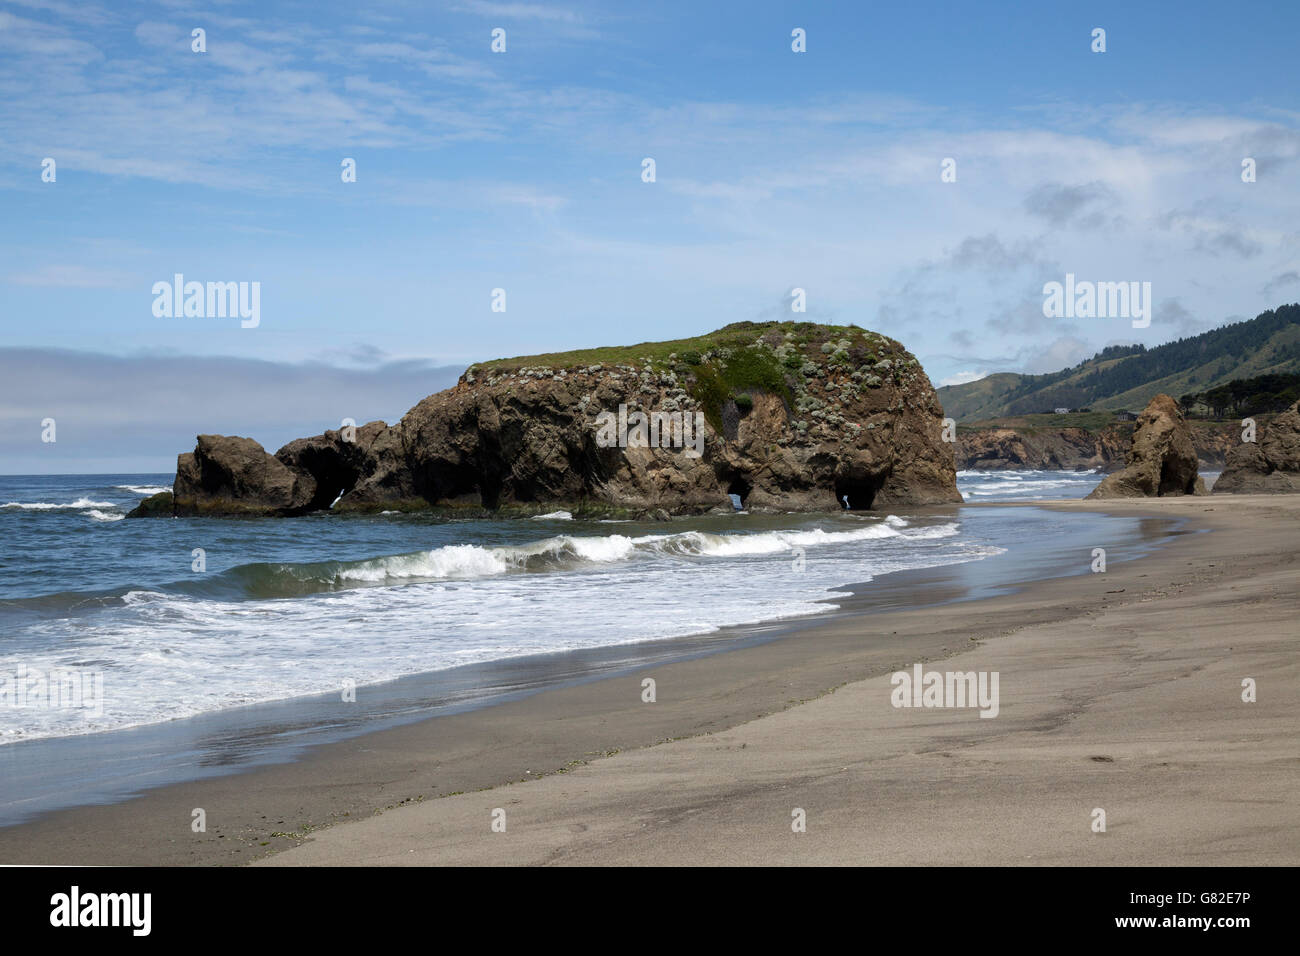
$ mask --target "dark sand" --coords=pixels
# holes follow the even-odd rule
[[[762,863],[1022,863],[1247,864],[1300,862],[1300,698],[1299,497],[1232,497],[1059,504],[1060,508],[1183,518],[1214,533],[1181,535],[1154,554],[1092,574],[1036,582],[1015,593],[929,608],[817,619],[778,640],[541,693],[499,705],[414,723],[315,748],[296,762],[158,789],[121,804],[67,810],[0,831],[0,863],[242,863],[269,855],[277,864],[594,863],[675,864]],[[890,705],[889,672],[943,659],[937,670],[998,670],[1002,713],[991,721],[970,710],[896,709]],[[1241,702],[1242,677],[1258,680],[1258,703]],[[641,680],[656,679],[658,702],[641,703]],[[791,810],[807,810],[807,833],[791,833]],[[190,832],[194,807],[206,810],[208,833]],[[1106,834],[1089,829],[1096,806],[1108,812]],[[491,832],[493,809],[507,811],[507,833]]]

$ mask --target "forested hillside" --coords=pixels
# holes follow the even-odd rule
[[[1258,317],[1148,349],[1142,345],[1112,346],[1073,367],[1041,375],[1001,373],[973,382],[936,390],[947,415],[963,422],[1017,415],[1049,412],[1058,407],[1140,411],[1156,393],[1202,396],[1238,380],[1300,373],[1300,305],[1292,304],[1262,313]]]

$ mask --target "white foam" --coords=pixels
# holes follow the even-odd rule
[[[532,516],[532,520],[573,520],[573,516],[570,512],[564,511],[557,511],[545,514]]]
[[[97,521],[112,522],[124,519],[126,515],[119,513],[109,513],[96,509],[92,509],[87,512],[87,516]]]
[[[600,565],[626,562],[638,556],[671,555],[722,558],[773,554],[799,548],[820,547],[899,537],[909,522],[890,515],[885,521],[846,531],[827,531],[823,529],[745,533],[717,533],[697,531],[629,537],[624,535],[586,536],[561,535],[513,546],[450,545],[424,552],[376,558],[342,567],[333,575],[338,583],[372,584],[415,579],[428,580],[461,579],[498,576],[516,570],[562,568],[565,561]],[[956,534],[955,523],[908,530],[905,536],[919,540]],[[534,559],[551,559],[555,564],[533,565]]]
[[[542,553],[557,553],[558,551],[571,549],[576,555],[586,561],[598,563],[606,563],[623,561],[629,558],[635,550],[635,545],[632,539],[622,535],[610,535],[602,537],[573,537],[567,536],[557,539],[553,539],[555,543],[547,546]]]
[[[75,501],[68,503],[36,502],[32,503],[16,502],[10,502],[0,505],[0,508],[9,509],[17,509],[38,511],[57,510],[80,510],[94,508],[112,508],[116,506],[113,502],[94,501],[87,498],[80,498]]]
[[[162,486],[155,486],[147,485],[143,486],[123,485],[113,486],[118,490],[124,490],[138,495],[149,496],[164,492],[172,491],[172,487]]]
[[[988,470],[964,470],[958,473],[958,490],[968,498],[1032,499],[1036,500],[1048,497],[1078,497],[1095,486],[1098,480],[1098,473],[1096,469],[1088,471],[1031,470],[1015,472]]]
[[[121,601],[128,606],[155,602],[167,600],[169,596],[160,592],[143,590],[133,590],[128,592],[121,597]]]
[[[340,570],[335,577],[342,582],[380,583],[408,578],[433,579],[500,575],[511,569],[509,562],[494,550],[475,545],[452,545],[426,552],[373,559]]]
[[[346,678],[365,684],[472,663],[707,633],[732,625],[787,619],[830,611],[844,586],[897,570],[975,560],[992,551],[960,537],[957,523],[890,520],[813,519],[801,514],[783,528],[748,533],[697,531],[640,535],[558,535],[516,545],[459,544],[335,566],[287,566],[293,573],[336,575],[340,584],[364,585],[294,597],[238,601],[137,588],[112,605],[77,617],[75,641],[68,641],[69,620],[44,616],[22,624],[0,650],[0,675],[21,663],[38,669],[85,668],[103,671],[105,709],[101,719],[67,711],[0,709],[0,745],[20,739],[77,734],[168,720],[250,703],[335,691]],[[809,551],[806,574],[791,564],[795,547]]]

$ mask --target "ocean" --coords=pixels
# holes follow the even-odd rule
[[[880,513],[755,515],[744,512],[663,522],[576,520],[564,512],[508,521],[448,520],[416,515],[317,515],[292,519],[124,518],[132,507],[171,479],[155,475],[0,477],[0,827],[63,806],[121,799],[144,788],[290,759],[305,747],[428,716],[794,634],[803,623],[836,612],[853,614],[1004,593],[1038,577],[1087,573],[1093,546],[1105,546],[1113,562],[1136,558],[1169,531],[1169,523],[1023,507],[901,509]],[[970,501],[1082,496],[1101,476],[962,472],[957,482]]]
[[[957,473],[958,488],[968,502],[1043,500],[1055,498],[1083,498],[1098,484],[1103,476],[1100,472],[1084,471],[1020,470],[1015,471],[987,470],[962,470]]]
[[[1025,501],[1068,498],[1082,498],[1095,488],[1104,475],[1098,471],[1027,470],[1012,471],[992,470],[962,470],[957,472],[957,487],[967,502]],[[1200,471],[1201,476],[1205,481],[1207,489],[1211,488],[1221,471]]]
[[[144,497],[168,486],[170,474],[0,477],[0,688],[14,698],[20,679],[61,678],[65,694],[100,695],[96,705],[48,706],[0,706],[0,744],[113,730],[366,685],[478,663],[705,634],[724,628],[826,613],[842,589],[892,572],[978,561],[1006,550],[999,522],[948,514],[866,513],[714,516],[659,522],[575,520],[565,512],[509,521],[449,520],[395,513],[368,517],[325,514],[294,519],[131,519],[124,515]],[[957,482],[969,501],[1081,496],[1094,486],[1100,475],[1053,472],[960,472]]]

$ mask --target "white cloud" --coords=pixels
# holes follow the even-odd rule
[[[1298,194],[1294,178],[1271,176],[1268,168],[1300,156],[1300,114],[1253,106],[1240,116],[1202,115],[1198,106],[1056,106],[988,115],[895,96],[853,92],[734,102],[665,98],[601,70],[572,72],[572,50],[550,61],[533,45],[528,73],[514,59],[487,56],[486,17],[514,21],[532,40],[584,29],[593,15],[548,4],[463,0],[444,37],[412,32],[405,21],[358,10],[358,24],[259,22],[207,14],[209,54],[189,52],[190,6],[171,23],[126,19],[118,31],[81,30],[66,21],[39,22],[1,13],[0,140],[16,159],[1,188],[35,189],[26,157],[56,156],[62,185],[87,172],[127,180],[144,195],[158,183],[203,186],[186,199],[190,215],[215,215],[252,248],[278,252],[260,236],[293,235],[306,257],[320,253],[314,222],[283,201],[306,195],[374,207],[376,222],[413,207],[427,216],[429,241],[462,267],[463,237],[478,224],[503,224],[476,263],[506,261],[520,278],[535,277],[532,301],[572,302],[572,284],[583,283],[585,302],[608,294],[630,324],[668,313],[680,327],[757,317],[790,286],[807,287],[815,314],[882,328],[919,354],[942,354],[941,382],[998,368],[1011,356],[1046,372],[1070,363],[1123,330],[1100,322],[1067,327],[1041,318],[1041,285],[1070,271],[1089,279],[1153,279],[1158,300],[1181,294],[1197,322],[1277,304],[1264,299],[1293,289]],[[121,280],[99,260],[91,267],[17,265],[11,284],[98,287]],[[1244,144],[1259,150],[1261,181],[1250,187],[1235,180]],[[338,157],[358,156],[362,179],[349,195],[338,191]],[[20,0],[27,7],[71,16],[68,0]],[[958,182],[940,184],[938,161],[948,155],[958,160]],[[430,276],[455,297],[465,270]],[[640,183],[640,159],[658,160],[658,183]],[[355,268],[382,271],[388,264],[359,250]],[[1149,335],[1169,335],[1176,324],[1155,322]],[[453,346],[472,354],[476,331]],[[457,44],[482,41],[476,53]]]
[[[1039,374],[1058,371],[1070,367],[1095,354],[1096,348],[1080,338],[1069,336],[1063,336],[1049,343],[1046,347],[1030,349],[1024,357],[1023,366],[1024,371],[1030,374]]]
[[[490,2],[490,0],[465,0],[455,8],[483,16],[522,19],[552,20],[578,24],[583,18],[576,12],[550,5],[504,2]]]
[[[964,384],[980,380],[988,375],[988,372],[963,371],[951,375],[940,380],[938,384],[940,387]]]
[[[134,459],[120,466],[134,471],[173,471],[177,454],[193,449],[196,434],[207,432],[251,436],[273,451],[288,441],[336,427],[343,417],[394,422],[423,397],[453,384],[463,367],[437,366],[426,360],[396,360],[360,346],[348,368],[319,362],[288,363],[221,357],[171,354],[127,357],[58,349],[0,349],[0,378],[7,386],[0,409],[0,459],[7,474],[83,471],[100,460],[120,459],[127,448]],[[48,416],[57,419],[60,439],[56,446],[45,446],[33,424]]]

